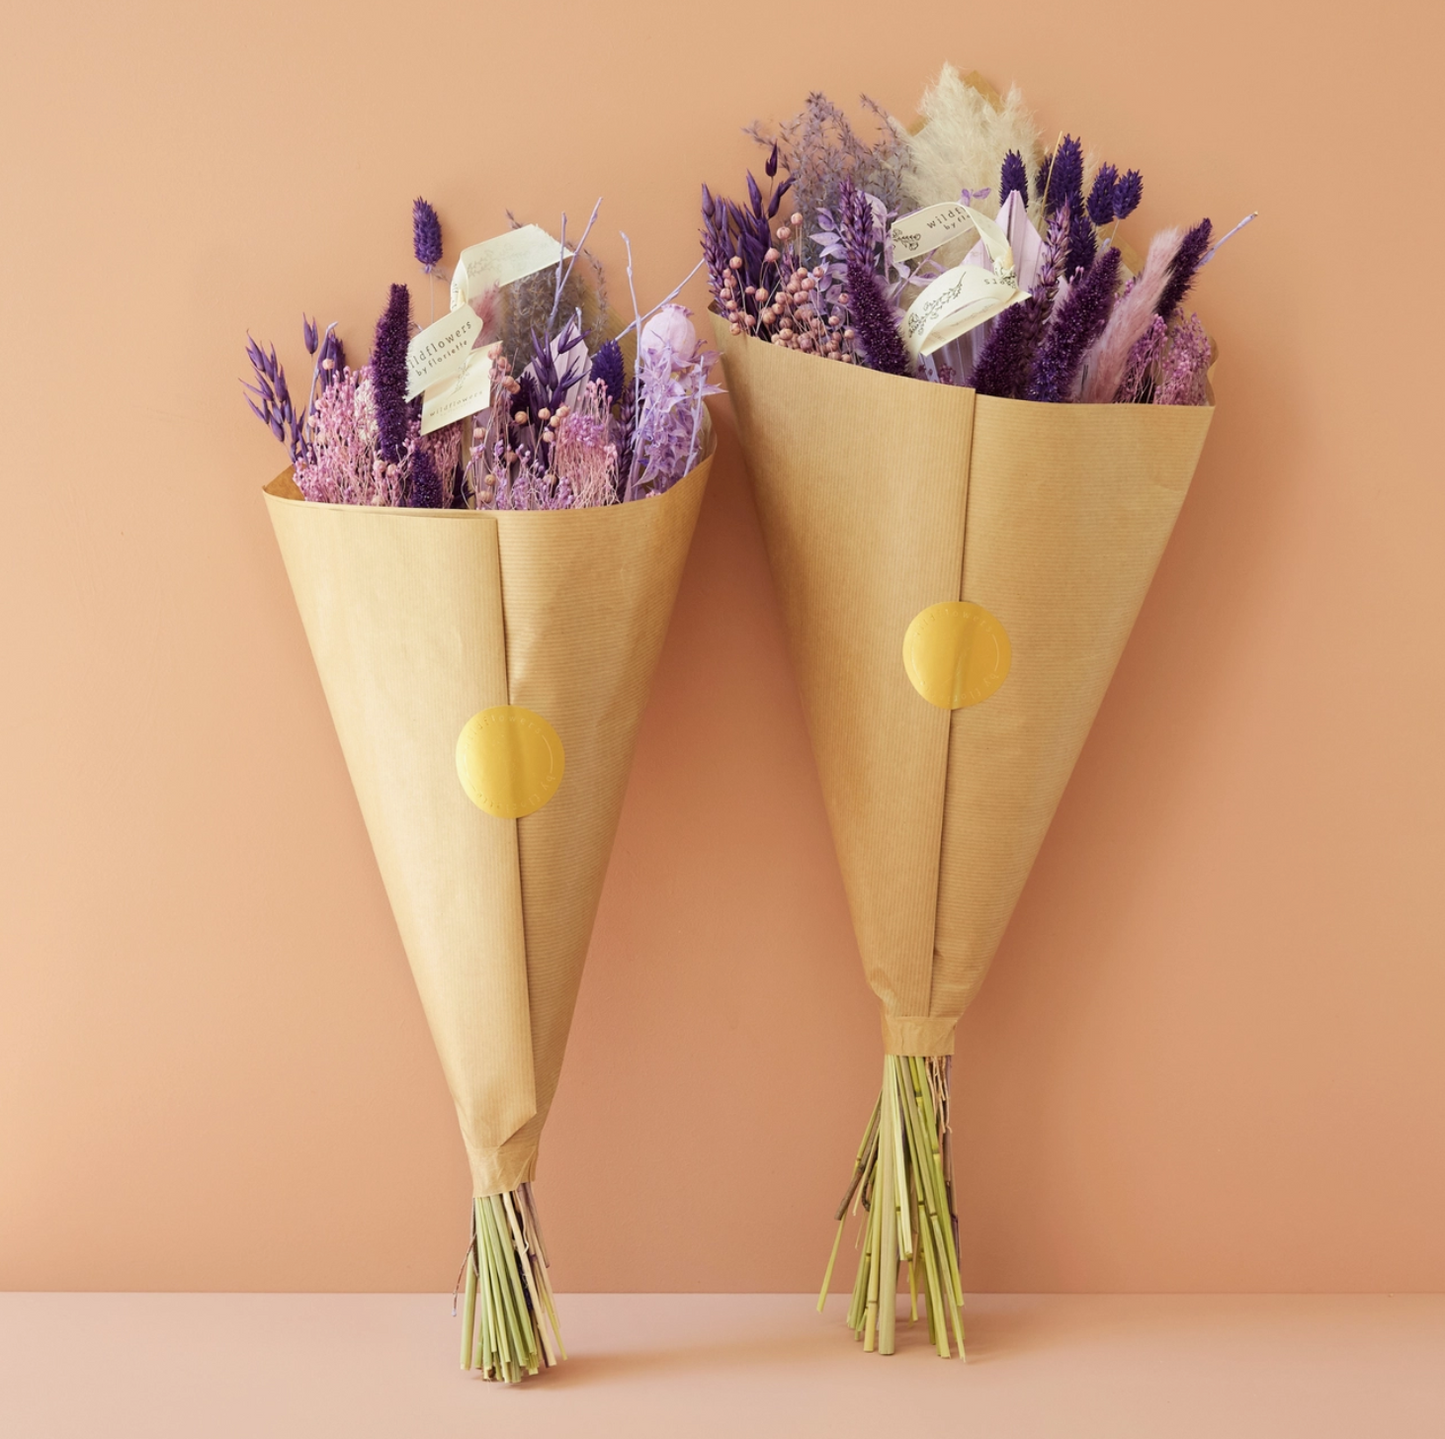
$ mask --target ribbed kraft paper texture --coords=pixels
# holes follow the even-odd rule
[[[750,470],[858,943],[869,983],[891,1014],[928,1014],[948,747],[950,713],[921,701],[902,665],[902,636],[917,612],[941,599],[956,598],[962,563],[967,467],[976,398],[972,391],[880,375],[755,342],[726,341],[726,374]]]
[[[706,485],[710,457],[662,497],[584,511],[501,513],[312,504],[301,500],[288,472],[265,489],[268,509],[379,867],[457,1111],[477,1195],[509,1190],[534,1174],[539,1132],[556,1089],[570,1020],[625,788],[638,726]],[[454,749],[461,727],[479,710],[510,702],[547,717],[563,741],[567,768],[559,791],[544,808],[520,820],[498,819],[473,806],[458,781]]]
[[[976,992],[1018,898],[1173,526],[1213,415],[1209,407],[1039,405],[977,396],[970,390],[886,376],[729,334],[714,317],[867,980],[882,1004],[885,1049],[892,1053],[951,1053],[954,1024]],[[1012,669],[999,691],[980,704],[950,712],[931,705],[914,690],[903,669],[902,638],[913,617],[933,603],[960,599],[978,603],[1000,619],[1012,645]]]

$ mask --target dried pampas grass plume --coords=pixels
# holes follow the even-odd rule
[[[963,190],[989,189],[990,195],[976,206],[991,216],[997,214],[1002,163],[1011,149],[1022,154],[1031,176],[1036,170],[1043,152],[1039,130],[1017,86],[1002,97],[974,72],[962,78],[956,68],[946,63],[934,84],[925,91],[918,108],[923,123],[908,139],[911,165],[904,177],[904,190],[916,207],[958,201]],[[961,241],[938,253],[943,263],[955,263],[967,249],[966,245],[955,258],[949,254]]]

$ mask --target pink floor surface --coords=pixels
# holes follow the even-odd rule
[[[4,1294],[0,1296],[0,1434],[6,1439],[166,1439],[250,1439],[501,1436],[703,1439],[873,1435],[884,1431],[1038,1439],[1334,1438],[1442,1439],[1445,1434],[1445,1296],[977,1296],[968,1302],[968,1364],[938,1360],[919,1331],[900,1324],[898,1354],[886,1359],[860,1353],[834,1311],[820,1319],[806,1295],[565,1295],[558,1303],[571,1361],[515,1390],[484,1384],[456,1370],[457,1327],[446,1295],[314,1295]]]

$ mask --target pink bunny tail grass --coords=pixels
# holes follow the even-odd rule
[[[1118,302],[1102,335],[1086,354],[1081,367],[1082,383],[1077,398],[1084,403],[1113,403],[1124,378],[1134,345],[1148,330],[1170,278],[1172,264],[1184,233],[1175,227],[1158,232],[1151,243],[1143,270],[1130,283]]]
[[[548,1272],[548,1263],[529,1182],[512,1191],[473,1200],[472,1239],[465,1262],[460,1367],[479,1370],[483,1379],[513,1384],[565,1359]]]

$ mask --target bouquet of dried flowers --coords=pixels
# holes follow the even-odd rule
[[[1211,419],[1211,342],[1183,302],[1218,247],[1209,221],[1156,234],[1141,262],[1118,233],[1144,193],[1139,171],[1093,162],[1068,134],[1047,151],[1021,97],[945,67],[908,127],[865,100],[881,132],[872,143],[822,94],[781,127],[751,127],[766,153],[763,185],[749,173],[745,203],[702,192],[702,243],[726,377],[755,491],[865,973],[880,1001],[885,1057],[883,1085],[844,1197],[819,1307],[826,1296],[850,1209],[864,1213],[848,1322],[868,1350],[894,1351],[900,1263],[906,1265],[912,1317],[923,1294],[931,1343],[942,1357],[964,1349],[949,1114],[954,1027],[983,980],[1128,635],[1190,482]]]
[[[625,325],[608,314],[601,270],[585,248],[597,209],[576,247],[523,225],[460,254],[445,316],[414,325],[408,286],[392,284],[366,364],[353,370],[334,327],[302,326],[314,373],[304,407],[297,409],[275,350],[250,342],[249,404],[286,448],[291,467],[265,488],[268,509],[385,886],[454,1102],[472,1176],[471,1235],[458,1288],[464,1288],[461,1366],[512,1383],[564,1357],[532,1186],[542,1126],[552,1102],[643,708],[706,483],[713,440],[704,403],[712,360],[674,296]],[[444,253],[436,210],[418,199],[413,214],[414,252],[429,286]]]

